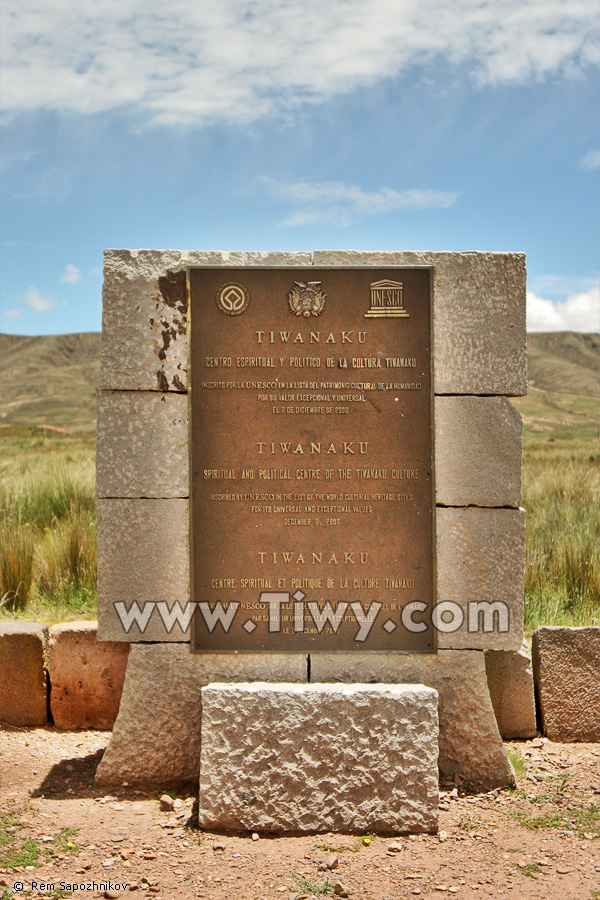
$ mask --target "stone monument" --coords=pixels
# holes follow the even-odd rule
[[[219,704],[269,704],[271,709],[306,709],[307,722],[344,682],[355,692],[338,694],[364,712],[362,689],[378,709],[400,704],[423,704],[423,723],[437,691],[440,773],[487,789],[508,783],[513,775],[497,728],[486,680],[484,650],[519,650],[523,635],[524,510],[520,509],[521,419],[507,398],[526,393],[525,259],[523,254],[320,251],[313,253],[242,253],[108,250],[105,257],[102,360],[97,442],[99,639],[132,642],[120,713],[97,775],[98,783],[197,781],[202,727],[212,729],[202,766],[221,757],[214,731]],[[404,823],[406,829],[432,828],[429,799]],[[214,795],[205,821],[250,822],[229,804],[215,820]],[[278,812],[261,811],[274,830],[290,830]],[[370,822],[384,823],[376,802]],[[395,756],[408,737],[397,734]]]

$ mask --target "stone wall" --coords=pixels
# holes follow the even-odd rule
[[[521,475],[521,419],[506,398],[526,393],[525,259],[523,254],[320,251],[313,253],[242,253],[108,250],[105,259],[101,388],[98,399],[97,486],[99,502],[98,573],[99,636],[100,640],[189,642],[189,630],[175,623],[169,632],[155,612],[143,634],[134,622],[126,634],[115,612],[114,603],[143,605],[147,601],[184,607],[189,600],[188,519],[187,298],[185,269],[189,266],[396,265],[433,266],[434,368],[438,602],[449,601],[461,607],[465,618],[459,630],[437,635],[440,649],[520,649],[523,633],[524,512],[519,508]],[[499,617],[485,619],[484,611],[499,600],[509,609],[508,630],[498,631]],[[469,631],[469,618],[479,629]]]

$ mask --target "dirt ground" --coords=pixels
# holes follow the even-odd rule
[[[194,823],[195,799],[193,787],[180,793],[171,812],[160,811],[159,791],[141,792],[126,784],[111,794],[94,787],[94,772],[110,734],[103,732],[61,733],[52,728],[24,729],[0,727],[0,897],[70,897],[67,885],[78,885],[72,897],[143,897],[154,900],[184,900],[188,898],[256,900],[348,896],[354,900],[395,900],[418,897],[427,900],[447,894],[465,898],[600,900],[600,744],[554,744],[542,739],[509,745],[525,762],[516,790],[469,794],[468,786],[440,785],[440,834],[400,837],[325,834],[299,837],[217,834],[199,830]]]

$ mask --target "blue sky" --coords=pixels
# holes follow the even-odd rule
[[[250,250],[323,248],[525,251],[529,262],[529,330],[600,331],[600,159],[598,13],[596,0],[302,0],[173,0],[166,9],[148,0],[3,0],[1,289],[0,330],[18,335],[100,330],[102,250],[107,247]]]

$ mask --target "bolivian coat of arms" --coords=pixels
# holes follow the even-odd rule
[[[319,281],[305,283],[300,281],[295,281],[292,288],[288,294],[289,307],[291,312],[297,316],[302,316],[307,318],[320,315],[324,310],[326,295],[321,289],[321,282]]]

